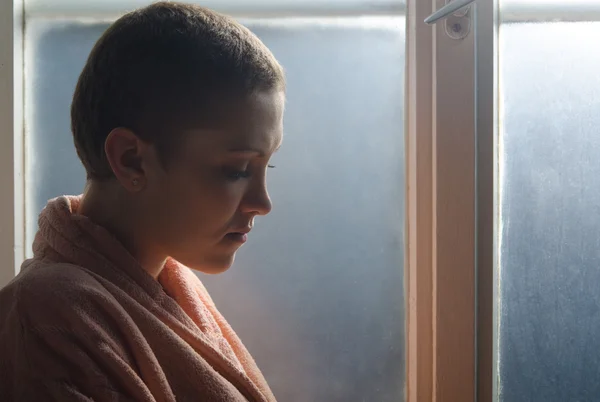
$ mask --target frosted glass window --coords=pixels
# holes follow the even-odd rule
[[[502,402],[529,401],[533,402],[598,401],[600,397],[600,228],[600,54],[597,50],[600,36],[600,23],[575,22],[503,24],[500,28],[501,153],[500,299],[499,364],[500,398]]]
[[[396,402],[404,400],[404,295],[403,290],[404,164],[403,110],[404,90],[404,17],[363,17],[359,18],[259,19],[244,22],[268,44],[287,70],[288,92],[284,146],[272,161],[278,167],[269,172],[269,185],[275,208],[270,216],[258,219],[249,243],[243,248],[233,268],[224,275],[203,278],[217,304],[254,355],[279,400],[287,402],[339,402],[358,401]],[[35,232],[37,215],[49,198],[65,193],[81,193],[84,183],[84,171],[76,157],[69,127],[69,107],[76,80],[91,47],[108,24],[35,19],[27,22],[27,70],[26,93],[27,134],[27,192],[28,244]]]

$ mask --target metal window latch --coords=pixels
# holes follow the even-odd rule
[[[474,0],[446,0],[446,4],[438,10],[425,19],[425,23],[430,24],[434,24],[443,19],[445,19],[445,24],[446,32],[452,39],[464,39],[470,32],[471,25],[470,10],[470,4],[476,1]]]

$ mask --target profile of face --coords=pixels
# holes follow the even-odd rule
[[[191,130],[184,133],[165,166],[161,161],[155,145],[144,143],[126,130],[113,130],[106,144],[107,155],[117,178],[130,195],[141,228],[136,235],[143,244],[157,255],[169,256],[191,268],[206,273],[219,273],[228,269],[234,261],[235,253],[246,240],[257,216],[268,214],[272,207],[266,185],[266,178],[270,157],[281,146],[283,131],[284,93],[279,91],[265,91],[255,93],[228,108],[226,121],[219,128]]]

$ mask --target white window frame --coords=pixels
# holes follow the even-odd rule
[[[14,277],[24,258],[24,194],[23,171],[23,20],[23,4],[21,0],[0,1],[0,163],[0,182],[2,186],[0,193],[0,262],[0,288]]]
[[[383,15],[398,14],[404,12],[404,6],[396,0],[271,0],[186,0],[190,3],[196,3],[202,6],[236,17],[283,17],[369,15],[379,14]],[[72,18],[83,18],[111,20],[117,18],[124,13],[148,4],[150,0],[88,0],[84,1],[74,0],[28,0],[26,10],[27,18],[43,17]]]
[[[588,21],[600,21],[600,3],[596,0],[546,0],[542,1],[538,0],[502,0],[501,12],[500,15],[502,23],[521,22],[532,22],[565,21],[575,22]],[[488,0],[479,0],[483,2]]]
[[[461,41],[449,38],[445,31],[445,20],[432,27],[423,25],[424,18],[445,4],[443,0],[426,1],[412,0],[408,2],[406,135],[407,147],[407,257],[405,265],[407,289],[407,398],[409,402],[432,401],[474,401],[476,388],[475,281],[476,186],[475,181],[475,47],[473,31]]]
[[[478,2],[475,27],[476,35],[475,113],[476,161],[476,285],[476,367],[476,401],[498,401],[497,345],[496,338],[498,327],[497,310],[497,272],[498,255],[497,226],[499,217],[498,182],[499,151],[498,142],[498,32],[499,0],[486,0]]]
[[[472,26],[470,35],[461,40],[450,39],[445,32],[445,22],[441,21],[433,29],[423,24],[424,18],[445,4],[445,0],[409,0],[407,7],[407,59],[406,142],[407,176],[406,251],[407,379],[407,402],[493,401],[496,397],[494,336],[495,332],[495,225],[497,213],[496,192],[496,155],[497,87],[495,83],[497,0],[479,0],[471,11]]]

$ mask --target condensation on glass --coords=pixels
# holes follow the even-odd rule
[[[275,156],[268,180],[275,208],[269,217],[258,219],[249,243],[243,248],[233,268],[227,274],[203,279],[219,307],[254,355],[279,400],[289,402],[403,401],[404,397],[404,316],[403,273],[404,161],[403,116],[404,85],[404,17],[356,18],[264,19],[244,22],[267,43],[286,68],[288,84],[284,147]],[[27,194],[28,244],[35,231],[36,217],[49,197],[82,192],[85,174],[75,154],[69,127],[69,107],[76,79],[92,46],[107,24],[36,19],[27,22],[26,97],[27,131]]]
[[[499,381],[500,398],[502,402],[529,401],[535,402],[600,401],[600,171],[600,54],[597,50],[600,33],[600,22],[503,24],[500,28],[500,75],[501,113],[500,220]]]

